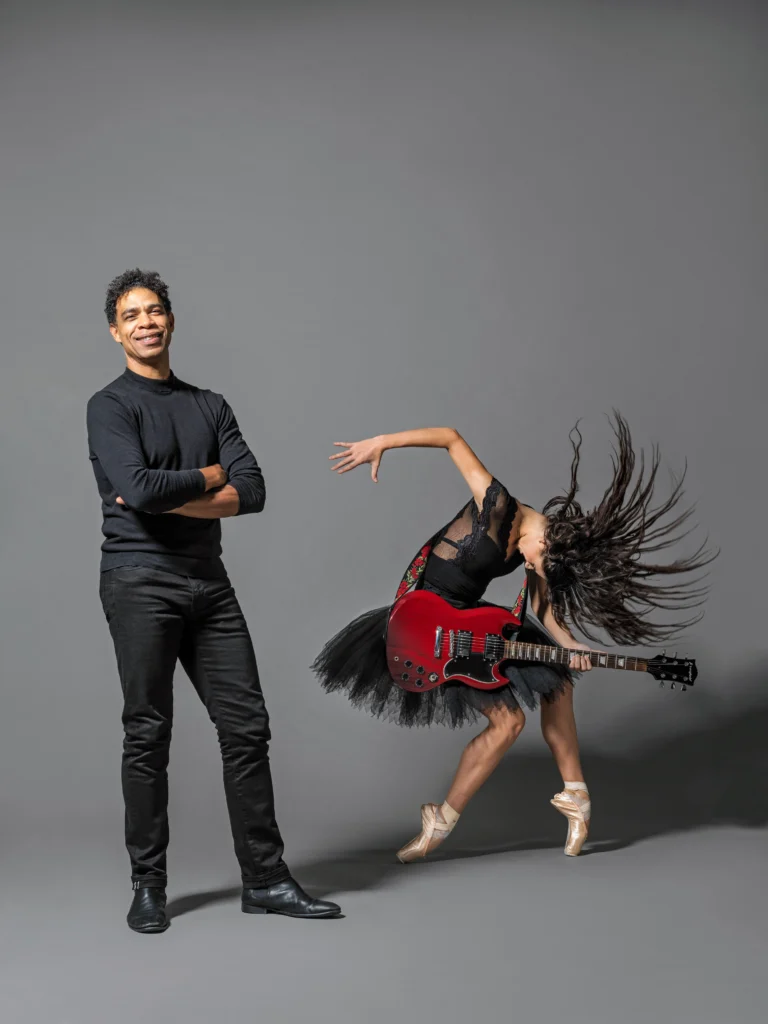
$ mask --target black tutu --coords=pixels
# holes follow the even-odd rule
[[[345,627],[327,642],[312,666],[326,692],[344,691],[352,704],[403,726],[428,726],[432,724],[444,724],[454,728],[481,720],[483,711],[494,707],[505,706],[516,710],[524,706],[533,710],[541,701],[548,702],[558,697],[573,679],[567,667],[523,661],[507,662],[503,670],[509,682],[492,690],[479,690],[461,682],[447,682],[424,693],[414,693],[401,689],[390,676],[386,661],[385,631],[391,609],[387,606],[364,613]],[[516,637],[519,641],[553,645],[551,638],[528,619]]]

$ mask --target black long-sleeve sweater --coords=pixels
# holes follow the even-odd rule
[[[238,515],[261,512],[265,499],[264,479],[257,462],[243,439],[232,410],[221,395],[186,384],[174,376],[158,382],[126,370],[123,375],[92,396],[86,407],[89,453],[101,499],[104,520],[101,571],[128,565],[148,566],[189,576],[216,578],[227,576],[221,558],[221,521],[162,514],[204,494],[205,481],[200,468],[220,463],[227,472],[230,484],[237,490],[240,502]],[[115,503],[119,495],[126,506]]]

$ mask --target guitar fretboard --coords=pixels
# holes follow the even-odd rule
[[[629,656],[596,651],[586,652],[579,649],[572,649],[547,645],[540,645],[511,641],[504,643],[504,658],[518,660],[535,661],[546,663],[568,664],[574,656],[588,654],[593,667],[645,672],[649,669],[647,660]]]

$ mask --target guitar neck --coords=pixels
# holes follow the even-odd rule
[[[648,671],[648,662],[644,659],[617,654],[595,651],[587,652],[577,649],[510,641],[504,645],[504,657],[513,660],[522,660],[567,665],[574,656],[588,654],[593,667],[642,672]]]

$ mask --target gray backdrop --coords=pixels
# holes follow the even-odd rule
[[[376,487],[363,469],[339,479],[328,471],[332,442],[425,425],[454,425],[516,496],[538,507],[568,482],[570,427],[583,416],[585,501],[597,500],[609,477],[610,432],[603,413],[616,406],[628,417],[638,443],[661,442],[667,466],[689,465],[688,494],[722,556],[713,567],[707,616],[682,645],[700,661],[700,683],[684,697],[659,691],[650,678],[594,673],[578,688],[577,711],[588,777],[602,786],[605,841],[618,820],[644,836],[725,822],[764,823],[764,810],[737,795],[754,785],[765,720],[764,545],[759,524],[768,493],[764,471],[766,40],[764,9],[753,3],[448,2],[199,4],[29,4],[5,0],[0,55],[2,393],[2,565],[0,770],[6,894],[23,918],[30,910],[18,879],[74,884],[105,864],[104,891],[118,896],[104,921],[105,936],[122,935],[127,867],[121,836],[119,685],[97,593],[101,511],[86,451],[84,412],[88,396],[122,372],[122,354],[107,333],[102,307],[106,282],[130,265],[156,269],[169,281],[177,322],[171,362],[179,377],[226,394],[265,473],[268,497],[263,515],[224,524],[225,559],[252,629],[273,724],[273,763],[279,814],[292,864],[330,864],[352,850],[394,849],[415,830],[420,802],[442,797],[468,732],[400,731],[322,693],[307,667],[326,637],[361,610],[388,602],[413,551],[466,500],[465,485],[443,451],[388,452]],[[214,731],[180,670],[171,769],[172,877],[215,888],[236,879]],[[466,817],[466,837],[491,841],[533,792],[534,833],[550,827],[546,800],[559,782],[532,719],[519,745]],[[618,806],[630,787],[649,814],[647,827]],[[92,1019],[63,1002],[51,1021]],[[391,944],[373,948],[386,982]],[[364,877],[361,919],[377,904]],[[35,1009],[19,988],[16,1020]],[[341,894],[355,864],[326,888]],[[532,828],[522,819],[514,836],[524,846]],[[489,592],[511,598],[517,579]]]

